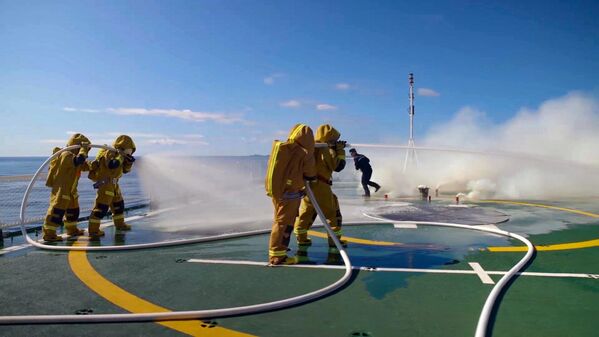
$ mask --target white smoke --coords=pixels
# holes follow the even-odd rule
[[[576,92],[544,102],[536,109],[523,108],[512,118],[501,124],[491,123],[485,113],[469,107],[461,109],[449,123],[432,127],[426,137],[416,145],[474,150],[488,153],[488,155],[447,152],[418,152],[419,166],[402,173],[405,152],[391,149],[362,149],[373,160],[375,171],[373,180],[383,184],[387,192],[396,195],[413,195],[417,194],[416,185],[425,184],[446,193],[466,192],[470,198],[517,198],[540,199],[599,195],[599,180],[597,176],[599,169],[599,103],[595,97]],[[500,152],[514,155],[496,155]]]

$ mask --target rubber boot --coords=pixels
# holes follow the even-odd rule
[[[124,223],[123,224],[117,225],[115,225],[115,227],[117,230],[128,231],[132,229],[131,225]]]
[[[131,225],[125,223],[123,219],[115,221],[114,220],[115,228],[118,230],[127,231],[132,229]]]
[[[66,226],[65,224],[65,229],[67,230],[67,234],[70,236],[79,236],[84,234],[84,230],[80,229],[75,225],[71,226]]]
[[[299,245],[297,251],[296,256],[298,263],[310,263],[309,257],[308,256],[308,250],[309,246],[303,245],[305,246]]]
[[[100,224],[98,223],[89,223],[88,232],[88,234],[91,240],[97,240],[101,237],[105,235],[104,231],[100,230]]]
[[[299,262],[297,257],[293,256],[295,257],[281,256],[283,257],[271,257],[269,263],[269,265],[273,266],[278,265],[291,265],[296,264]]]
[[[291,257],[286,257],[284,264],[287,265],[291,265],[298,264],[299,262],[299,258],[295,256]]]
[[[45,229],[43,229],[43,234],[44,232],[43,239],[44,241],[49,242],[58,242],[63,240],[63,238],[57,235],[55,230]]]
[[[285,260],[286,260],[286,256],[280,256],[275,257],[270,257],[269,260],[269,265],[271,265],[271,266],[284,264]]]
[[[298,246],[311,246],[312,244],[312,243],[311,239],[306,236],[308,235],[297,235],[297,240]]]

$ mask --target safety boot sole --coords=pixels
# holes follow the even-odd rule
[[[43,241],[48,242],[59,242],[63,241],[63,238],[59,236],[49,237],[45,237],[44,235],[43,240]]]

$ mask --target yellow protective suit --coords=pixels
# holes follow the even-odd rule
[[[89,219],[89,226],[88,230],[90,237],[96,239],[105,234],[100,228],[101,219],[105,217],[110,209],[112,213],[112,217],[115,227],[120,230],[128,230],[132,227],[124,222],[124,212],[125,208],[124,201],[118,182],[119,178],[123,175],[131,171],[134,160],[135,160],[131,154],[135,152],[136,148],[132,138],[126,135],[119,135],[114,142],[113,147],[120,151],[118,152],[103,150],[99,151],[95,159],[91,164],[89,178],[95,182],[94,186],[97,190],[95,204]]]
[[[87,160],[88,146],[77,150],[65,151],[51,161],[46,182],[46,186],[51,188],[50,203],[43,226],[43,239],[46,241],[61,241],[62,238],[56,235],[56,229],[64,224],[68,235],[74,236],[83,234],[83,230],[77,229],[77,223],[80,211],[78,200],[78,194],[77,189],[81,171],[89,171],[89,166]],[[90,144],[89,139],[81,134],[78,133],[71,136],[66,145],[69,146]],[[61,149],[55,148],[54,153]]]
[[[311,185],[318,204],[322,210],[329,224],[338,238],[341,238],[342,215],[341,214],[337,197],[332,191],[332,177],[333,171],[341,171],[345,165],[345,155],[344,144],[337,144],[341,134],[329,124],[319,126],[315,138],[316,142],[329,144],[329,148],[316,148],[314,153],[315,157],[315,162],[318,179],[315,184]],[[316,210],[308,197],[304,197],[301,202],[300,213],[295,222],[295,233],[299,245],[308,245],[312,242],[308,237],[308,231],[311,227],[317,216]],[[333,242],[329,237],[329,245],[334,246]]]
[[[272,198],[274,210],[274,219],[269,244],[269,262],[274,265],[285,263],[291,263],[292,259],[286,256],[294,221],[298,214],[298,210],[305,186],[304,179],[309,179],[313,180],[316,175],[314,163],[314,138],[312,130],[304,124],[297,124],[291,130],[286,142],[275,141],[269,159],[265,184],[267,195]]]

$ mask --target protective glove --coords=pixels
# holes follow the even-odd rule
[[[135,161],[136,159],[131,155],[130,154],[126,154],[125,156],[125,160],[129,162],[130,163],[136,162]]]
[[[108,161],[107,165],[109,169],[114,169],[118,168],[121,164],[121,161],[117,159],[112,159]]]
[[[335,149],[338,151],[344,150],[345,146],[346,148],[347,141],[337,141],[335,145]]]
[[[77,166],[82,165],[86,160],[87,156],[82,154],[79,154],[73,158],[74,165]]]

